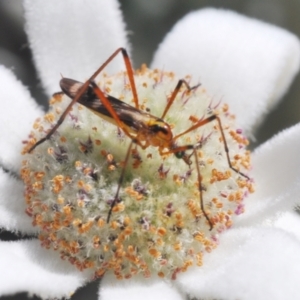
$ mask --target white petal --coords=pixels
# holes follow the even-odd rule
[[[161,279],[147,279],[135,278],[124,280],[116,280],[113,275],[105,276],[101,282],[99,293],[99,300],[113,300],[117,299],[128,300],[141,300],[139,299],[148,300],[159,299],[168,300],[184,300],[185,298],[172,284]]]
[[[190,74],[194,76],[193,83],[200,81],[212,96],[229,104],[232,111],[236,114],[238,123],[243,129],[248,130],[257,123],[270,107],[277,103],[288,87],[299,69],[300,57],[300,49],[298,37],[284,30],[262,22],[239,15],[234,12],[219,9],[204,9],[189,14],[176,24],[160,46],[154,57],[153,67],[162,68],[176,72],[181,77]]]
[[[25,214],[25,201],[23,193],[24,193],[24,187],[23,183],[22,183],[0,169],[0,228],[3,228],[9,231],[19,231],[22,233],[27,233],[29,234],[36,233],[37,229],[32,226],[32,219]]]
[[[1,133],[0,144],[0,164],[7,169],[12,170],[18,173],[22,158],[20,154],[22,149],[22,141],[29,135],[33,123],[36,118],[42,115],[42,111],[31,97],[27,89],[23,86],[21,82],[17,80],[11,71],[0,65],[0,97],[1,101],[0,122]]]
[[[24,2],[25,10],[25,15],[27,22],[27,30],[35,62],[46,91],[49,95],[56,91],[60,90],[58,83],[62,76],[69,77],[82,81],[92,74],[104,61],[114,51],[119,47],[128,47],[127,42],[124,25],[117,0],[88,0],[90,1],[80,0],[75,1],[69,0],[55,0],[49,1],[27,0]],[[120,58],[110,65],[109,72],[115,72],[124,69],[124,64]]]
[[[87,280],[90,274],[76,270],[72,265],[60,259],[57,253],[53,253],[53,251],[47,250],[41,248],[38,241],[21,241],[17,242],[0,242],[0,278],[1,282],[0,287],[0,295],[14,294],[20,292],[27,292],[35,294],[43,298],[55,298],[70,297],[78,287],[82,286]]]
[[[293,212],[288,212],[283,214],[274,222],[274,226],[282,229],[286,231],[295,235],[298,239],[300,242],[300,217],[299,213]]]
[[[250,225],[275,216],[277,212],[291,210],[296,203],[300,203],[299,199],[300,189],[300,158],[299,154],[300,144],[300,123],[288,129],[283,131],[279,134],[259,147],[253,154],[253,170],[252,175],[256,184],[256,192],[247,198],[245,203],[246,207],[246,212],[238,217],[235,224],[240,225]]]
[[[218,248],[204,258],[204,263],[203,267],[195,269],[185,274],[180,275],[177,281],[181,286],[181,288],[195,297],[205,298],[254,300],[261,300],[270,299],[274,300],[291,299],[299,299],[299,294],[300,262],[299,258],[300,248],[300,243],[293,237],[281,230],[267,229],[249,229],[231,230],[225,233],[222,237]]]

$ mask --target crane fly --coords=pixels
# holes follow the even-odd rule
[[[183,85],[189,91],[196,89],[199,85],[191,87],[184,79],[179,80],[169,99],[163,112],[160,117],[155,116],[139,108],[139,102],[134,77],[134,72],[127,51],[123,48],[118,48],[97,70],[84,84],[73,79],[61,78],[60,85],[63,93],[70,97],[72,100],[60,117],[57,122],[43,138],[39,140],[30,148],[28,152],[32,152],[37,146],[49,139],[62,123],[75,103],[81,104],[103,119],[113,124],[122,130],[131,140],[125,156],[124,164],[118,182],[117,191],[111,204],[107,219],[109,223],[113,208],[119,200],[119,193],[124,177],[126,167],[130,158],[131,151],[134,144],[144,149],[150,146],[157,147],[160,155],[174,154],[178,159],[182,159],[190,168],[192,162],[191,158],[193,155],[196,168],[199,193],[200,208],[210,227],[210,231],[214,227],[204,207],[202,181],[197,153],[197,149],[201,146],[200,142],[193,144],[177,145],[176,140],[188,133],[198,128],[214,121],[218,123],[223,144],[229,168],[247,179],[250,178],[233,166],[230,160],[229,151],[220,118],[217,114],[213,114],[207,118],[198,120],[191,126],[181,133],[174,136],[170,125],[164,119]],[[96,77],[120,52],[124,61],[134,101],[134,107],[104,92],[98,87],[94,81]],[[187,155],[187,151],[192,152]]]

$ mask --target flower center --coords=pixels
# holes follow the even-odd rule
[[[241,130],[234,127],[234,116],[230,113],[227,105],[212,100],[201,86],[189,90],[183,85],[163,120],[172,133],[173,138],[180,135],[176,140],[170,140],[163,151],[159,151],[162,146],[148,141],[159,141],[160,129],[141,135],[142,126],[149,128],[152,116],[161,117],[178,80],[174,74],[158,70],[149,70],[144,66],[134,74],[139,98],[140,113],[123,104],[114,108],[121,121],[127,124],[130,132],[137,131],[136,140],[146,142],[145,149],[134,143],[130,150],[128,159],[125,159],[131,139],[115,125],[115,120],[111,117],[101,118],[91,110],[77,103],[51,138],[34,149],[33,153],[26,153],[56,122],[71,100],[64,94],[55,94],[50,103],[50,112],[36,121],[24,148],[24,159],[21,172],[25,185],[26,212],[33,220],[33,225],[39,227],[39,238],[43,247],[55,249],[60,252],[62,258],[69,261],[81,270],[93,268],[95,277],[102,276],[105,272],[112,271],[118,279],[129,278],[138,273],[148,277],[153,273],[175,279],[177,273],[185,271],[192,265],[202,266],[202,256],[213,250],[218,245],[218,234],[232,226],[235,217],[244,211],[243,200],[253,189],[252,183],[246,174],[251,167],[249,152],[245,148],[248,143]],[[131,90],[126,73],[122,72],[114,76],[101,75],[97,84],[103,92],[134,107]],[[191,127],[206,119],[211,120],[200,126]],[[230,167],[225,148],[225,142],[229,150]],[[190,82],[191,78],[186,76],[185,81]],[[193,129],[181,136],[189,128]]]

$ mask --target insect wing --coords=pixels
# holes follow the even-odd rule
[[[136,135],[141,128],[146,127],[150,119],[157,118],[124,102],[110,95],[106,94],[107,99],[122,123],[127,127],[127,130]],[[95,93],[93,87],[89,86],[87,89],[78,100],[77,102],[81,104],[103,119],[114,125],[117,125],[116,121],[106,107]],[[67,78],[63,78],[60,82],[61,89],[66,95],[73,99],[74,99],[82,87],[84,83],[71,79]]]

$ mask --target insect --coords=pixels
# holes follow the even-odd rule
[[[210,227],[210,231],[213,227],[213,224],[205,210],[203,200],[203,189],[201,185],[201,176],[198,158],[196,150],[200,147],[200,142],[195,144],[177,145],[176,141],[180,137],[202,126],[214,121],[218,123],[229,168],[249,180],[249,177],[232,166],[230,159],[229,151],[219,115],[214,114],[204,119],[200,119],[184,131],[174,136],[170,125],[164,119],[173,103],[183,84],[189,92],[200,85],[191,87],[184,79],[179,80],[169,99],[167,104],[161,116],[157,117],[139,108],[139,102],[134,77],[132,65],[126,50],[123,48],[118,48],[97,70],[84,84],[72,79],[62,78],[60,84],[62,91],[73,100],[70,103],[62,114],[57,122],[47,134],[30,148],[28,152],[32,152],[37,146],[49,139],[62,123],[75,103],[79,103],[89,109],[98,116],[115,125],[123,131],[131,140],[125,156],[124,164],[118,182],[118,187],[107,217],[107,222],[109,222],[113,208],[119,200],[119,193],[124,177],[126,167],[130,158],[131,151],[134,144],[144,149],[150,146],[157,147],[160,155],[173,154],[179,159],[182,159],[189,167],[192,163],[191,157],[194,156],[194,160],[196,168],[199,193],[200,208]],[[134,107],[116,98],[105,93],[98,87],[94,81],[95,77],[121,52],[124,61],[134,101]]]

